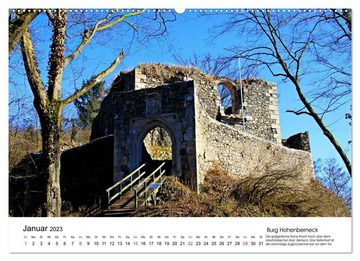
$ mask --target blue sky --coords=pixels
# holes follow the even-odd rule
[[[65,71],[63,83],[65,97],[74,91],[74,86],[79,88],[82,82],[109,65],[122,48],[126,54],[124,60],[112,74],[106,78],[106,87],[110,86],[113,79],[121,70],[129,70],[141,63],[156,63],[177,64],[175,55],[180,56],[185,59],[191,58],[194,54],[200,56],[210,52],[216,56],[229,56],[229,52],[223,49],[245,44],[248,40],[253,40],[251,35],[246,37],[235,32],[213,39],[215,26],[224,22],[229,16],[221,15],[201,17],[193,13],[187,12],[177,16],[176,21],[167,25],[168,32],[165,36],[146,39],[142,30],[153,30],[157,25],[151,26],[151,19],[145,20],[146,24],[139,25],[139,33],[134,33],[132,29],[125,24],[121,24],[114,30],[97,35],[94,39],[94,43],[84,49],[83,55],[79,56]],[[291,84],[269,74],[267,70],[259,69],[257,77],[263,78],[278,85],[280,117],[282,137],[285,138],[298,132],[309,131],[313,159],[334,157],[341,161],[335,150],[316,124],[313,119],[306,115],[298,116],[286,112],[286,110],[302,108],[294,89]],[[49,38],[51,33],[48,29],[46,16],[40,16],[33,22],[32,27],[36,42],[35,46],[39,57],[39,65],[44,82],[46,82],[47,53],[50,43]],[[27,103],[31,104],[31,93],[22,69],[22,65],[19,61],[20,53],[15,53],[11,59],[9,64],[15,64],[16,70],[10,69],[9,100],[16,96],[25,95]],[[351,138],[351,131],[345,118],[345,114],[349,109],[350,103],[332,114],[326,119],[329,123],[336,121],[330,128],[342,147],[351,155],[351,147],[348,142]],[[74,48],[80,39],[75,37],[70,39],[68,43],[69,49]],[[73,117],[75,113],[71,105],[65,111],[66,116]],[[308,79],[308,81],[304,81],[304,90],[309,91],[314,87],[309,84],[312,79]],[[131,20],[136,26],[139,18],[135,18]],[[15,111],[15,107],[10,106],[10,115]],[[77,31],[68,30],[69,36]]]

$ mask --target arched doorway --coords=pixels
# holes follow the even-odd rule
[[[141,160],[140,164],[145,163],[147,164],[147,169],[150,171],[158,166],[163,162],[165,162],[165,166],[167,173],[171,173],[172,163],[172,140],[170,134],[164,128],[156,127],[148,131],[143,140],[143,143],[141,156]]]
[[[135,169],[143,163],[146,163],[149,171],[155,166],[159,165],[165,161],[168,175],[173,175],[182,176],[181,170],[178,140],[177,140],[173,130],[166,123],[159,120],[152,120],[143,125],[138,133],[134,135],[132,139],[131,164],[131,169]]]

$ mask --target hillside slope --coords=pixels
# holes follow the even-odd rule
[[[178,217],[202,217],[209,216],[228,217],[232,216],[247,217],[338,217],[351,216],[344,202],[327,189],[316,180],[312,180],[308,185],[288,185],[296,183],[295,173],[273,172],[261,177],[255,178],[247,178],[239,179],[238,177],[232,176],[219,169],[213,169],[207,173],[202,189],[201,193],[197,194],[181,183],[179,179],[175,177],[167,177],[159,193],[160,204],[155,205],[142,208],[135,212],[134,216],[155,216]]]

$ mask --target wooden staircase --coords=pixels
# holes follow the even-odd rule
[[[153,171],[148,176],[145,170],[145,165],[144,163],[124,178],[116,183],[106,190],[108,202],[107,200],[108,208],[102,211],[101,216],[115,217],[116,216],[129,216],[136,211],[136,209],[148,204],[150,202],[156,205],[156,195],[162,183],[165,172],[164,168],[165,162],[163,162]]]

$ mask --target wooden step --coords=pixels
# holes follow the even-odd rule
[[[135,205],[135,201],[134,188],[137,192],[139,196],[145,189],[143,185],[139,185],[143,180],[147,178],[146,174],[144,177],[140,179],[138,184],[134,184],[130,189],[123,194],[109,206],[109,209],[102,211],[101,215],[109,217],[122,216],[129,216],[136,211]],[[156,194],[160,187],[165,177],[161,177],[158,181],[150,185],[150,188],[147,184],[147,188],[149,192],[148,197],[151,194]],[[145,206],[146,200],[143,196],[137,200],[137,202],[139,207]]]
[[[121,209],[116,209],[104,210],[102,214],[102,216],[108,217],[123,216],[129,216],[136,211],[135,210],[134,208],[123,208]]]

